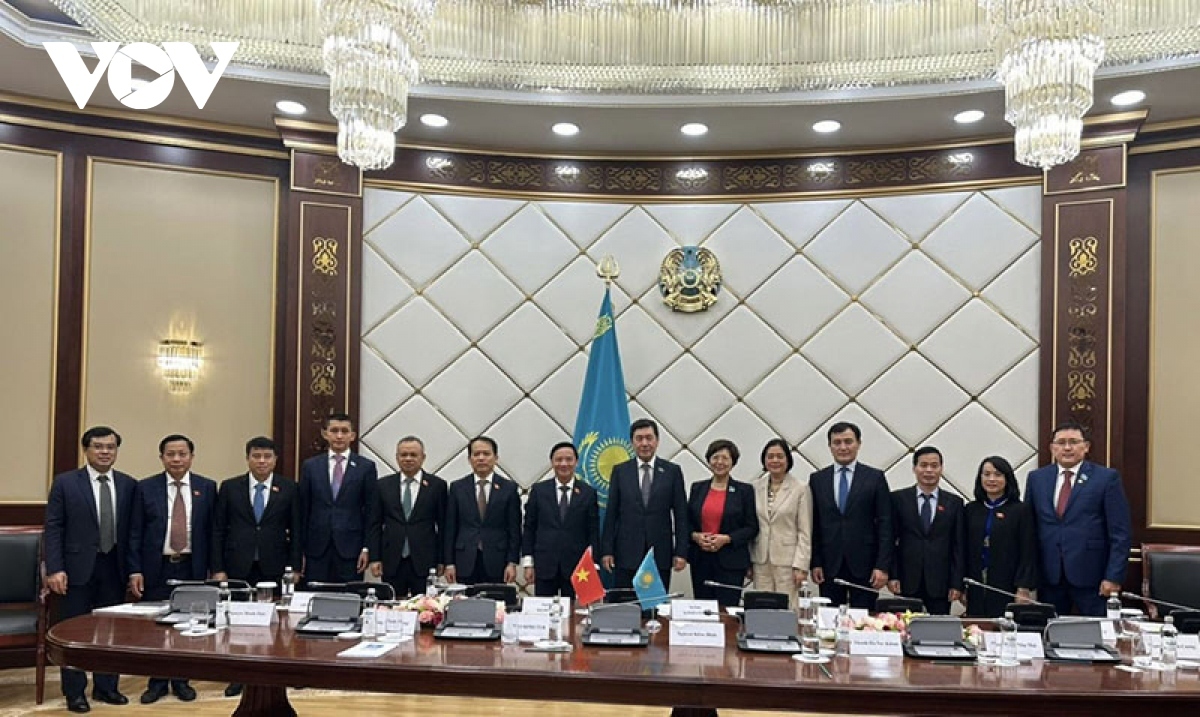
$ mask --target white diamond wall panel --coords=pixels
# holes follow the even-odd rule
[[[797,448],[797,475],[830,462],[824,429],[836,420],[853,420],[864,429],[863,460],[884,469],[895,486],[912,483],[910,451],[924,442],[940,446],[955,486],[969,493],[979,459],[997,452],[1028,471],[1036,453],[1041,187],[1025,186],[976,193],[950,192],[852,200],[788,201],[744,205],[584,203],[453,197],[370,188],[364,194],[365,237],[361,408],[364,449],[394,469],[394,441],[412,432],[427,441],[427,468],[453,480],[467,473],[466,438],[488,430],[501,442],[501,469],[526,486],[548,475],[547,448],[573,430],[603,285],[594,273],[597,260],[612,253],[622,266],[613,296],[632,419],[650,415],[661,423],[660,453],[684,464],[688,482],[708,477],[703,451],[714,437],[732,437],[744,453],[734,475],[749,480],[761,473],[757,455],[766,439],[779,434]],[[663,304],[657,288],[660,262],[671,247],[695,244],[714,250],[727,273],[717,305],[699,314],[679,314]]]

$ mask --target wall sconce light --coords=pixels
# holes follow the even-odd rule
[[[177,395],[188,394],[199,375],[202,364],[202,344],[194,341],[167,339],[158,343],[157,365],[170,393]]]

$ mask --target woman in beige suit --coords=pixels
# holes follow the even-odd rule
[[[790,474],[794,461],[791,451],[784,439],[776,438],[769,441],[762,450],[761,459],[766,475],[755,483],[756,506],[760,530],[752,548],[752,568],[754,589],[787,593],[794,604],[797,587],[807,578],[811,554],[812,504],[808,484]]]

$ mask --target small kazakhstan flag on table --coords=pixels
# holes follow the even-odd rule
[[[608,501],[610,476],[614,466],[630,459],[634,453],[628,438],[630,419],[612,307],[610,289],[606,288],[590,350],[587,371],[573,437],[580,454],[579,470],[582,480],[597,490],[602,527]]]
[[[633,580],[633,587],[643,610],[651,610],[668,600],[666,588],[661,578],[654,556],[654,548],[651,547],[638,569]]]

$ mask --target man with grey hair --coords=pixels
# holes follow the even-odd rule
[[[381,478],[369,507],[367,542],[369,554],[376,559],[369,567],[371,574],[394,586],[397,596],[423,594],[428,573],[435,567],[440,574],[443,566],[438,559],[441,553],[447,501],[447,485],[441,477],[423,472],[422,467],[425,457],[423,441],[411,435],[400,439],[395,450],[399,472]]]

